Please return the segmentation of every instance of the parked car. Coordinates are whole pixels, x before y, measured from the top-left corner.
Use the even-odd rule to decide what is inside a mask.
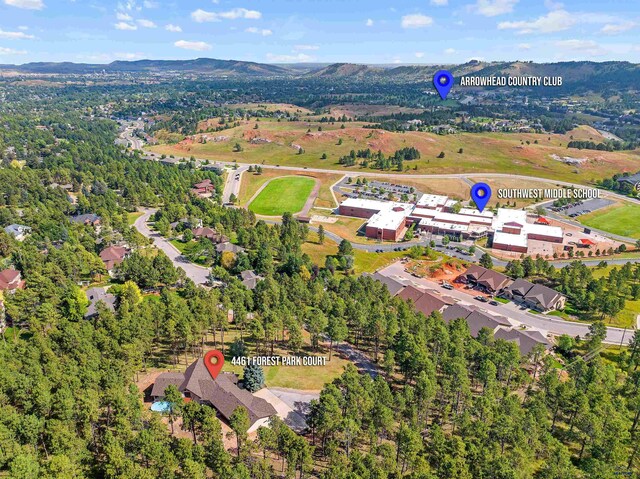
[[[442,285],[442,288],[449,290],[453,290],[453,286],[451,284],[447,283],[446,283]]]
[[[496,301],[494,300],[491,300],[490,302],[489,300],[489,304],[493,306],[497,306],[500,304]]]

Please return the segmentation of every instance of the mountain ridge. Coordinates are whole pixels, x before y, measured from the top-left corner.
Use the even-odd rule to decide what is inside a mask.
[[[522,61],[487,62],[474,60],[461,64],[438,65],[424,64],[408,64],[396,66],[387,65],[383,66],[343,62],[308,66],[304,64],[279,64],[207,58],[198,58],[187,60],[154,60],[144,59],[131,61],[117,60],[107,64],[92,64],[68,62],[35,62],[18,65],[0,65],[0,70],[36,74],[86,74],[106,72],[111,73],[161,73],[176,72],[200,74],[215,77],[287,77],[300,78],[374,80],[419,82],[428,81],[438,69],[449,69],[456,78],[466,75],[488,76],[495,75],[503,75],[562,76],[566,82],[586,82],[593,80],[612,82],[620,82],[625,85],[640,83],[640,65],[624,61],[609,61],[603,62],[581,61],[546,63],[538,63]]]

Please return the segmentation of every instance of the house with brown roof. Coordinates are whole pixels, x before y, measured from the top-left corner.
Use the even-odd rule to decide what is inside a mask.
[[[546,351],[551,348],[551,344],[544,334],[537,330],[525,330],[513,328],[506,329],[500,328],[494,333],[494,337],[497,338],[515,342],[517,344],[522,356],[529,356],[537,345],[542,345]]]
[[[452,297],[443,296],[433,291],[423,291],[412,286],[406,286],[397,296],[403,300],[412,302],[416,310],[422,313],[426,316],[430,315],[434,312],[443,312],[445,308],[455,303]]]
[[[127,249],[121,246],[117,246],[113,245],[115,246],[110,246],[101,251],[99,255],[103,262],[107,271],[111,274],[116,266],[122,262],[128,253]]]
[[[222,234],[209,227],[200,227],[192,229],[193,236],[198,239],[202,238],[206,238],[216,244],[222,243],[229,242],[229,238]]]
[[[18,289],[24,289],[25,282],[21,277],[21,272],[11,268],[0,271],[0,290],[5,291],[12,292]]]
[[[443,319],[448,323],[456,319],[465,319],[469,327],[471,335],[476,338],[482,328],[487,328],[493,332],[500,327],[511,327],[512,325],[508,318],[491,314],[474,306],[468,305],[454,304],[443,311]]]
[[[511,283],[511,279],[507,276],[501,273],[476,265],[471,265],[463,274],[458,277],[459,281],[470,285],[474,287],[478,287],[489,293],[494,294],[498,293]]]
[[[203,359],[200,358],[190,365],[184,373],[170,372],[160,374],[154,383],[151,394],[154,400],[161,400],[164,396],[165,389],[171,384],[175,385],[184,397],[213,407],[224,420],[228,421],[235,410],[242,405],[248,412],[250,423],[249,432],[255,431],[261,426],[266,426],[270,417],[277,414],[275,408],[266,400],[256,396],[244,389],[238,387],[238,376],[232,373],[221,373],[214,379],[207,370]]]
[[[539,284],[535,284],[521,278],[518,278],[503,291],[503,295],[508,298],[529,308],[544,312],[564,309],[566,302],[566,297],[553,289]]]
[[[205,198],[206,197],[210,197],[215,190],[215,186],[210,179],[206,179],[202,181],[193,185],[191,191],[194,195]]]

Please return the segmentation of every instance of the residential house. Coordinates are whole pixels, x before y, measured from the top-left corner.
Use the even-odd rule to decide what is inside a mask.
[[[544,312],[564,309],[566,302],[566,297],[560,293],[552,289],[542,285],[532,283],[521,278],[518,278],[510,285],[504,289],[503,294],[507,298],[524,305],[529,308]]]
[[[484,290],[488,293],[496,294],[503,290],[508,285],[511,283],[511,279],[505,275],[478,265],[471,265],[463,274],[458,277],[459,281]]]
[[[11,268],[0,271],[0,290],[5,291],[12,292],[18,289],[24,289],[25,282],[21,277],[21,272]]]
[[[422,291],[412,286],[408,286],[397,295],[397,296],[403,300],[412,302],[416,310],[422,313],[426,316],[430,315],[434,312],[443,312],[445,308],[455,303],[452,298],[446,296],[442,296],[434,291]]]
[[[521,355],[526,356],[530,355],[536,346],[542,345],[546,351],[551,348],[551,344],[542,332],[535,330],[525,330],[514,328],[505,329],[501,328],[495,332],[494,337],[514,342],[518,345]]]
[[[216,244],[221,243],[229,242],[229,238],[222,234],[217,232],[213,229],[209,227],[200,227],[192,229],[193,236],[198,239],[202,238],[206,238]]]
[[[69,220],[74,223],[97,227],[101,224],[101,217],[95,214],[89,213],[84,214],[73,215]]]
[[[216,245],[216,251],[219,253],[230,252],[234,254],[237,254],[245,251],[245,249],[239,246],[229,242],[225,242]]]
[[[127,249],[121,246],[110,246],[101,251],[99,255],[103,262],[107,271],[111,274],[116,266],[121,263],[128,254]]]
[[[18,241],[23,241],[31,233],[32,229],[28,226],[17,224],[12,224],[5,227],[4,230],[6,233],[12,236]]]
[[[252,270],[244,270],[240,274],[242,280],[242,284],[248,289],[253,290],[256,286],[258,282],[264,279],[264,278],[258,275]]]
[[[160,374],[154,383],[151,394],[154,400],[162,400],[166,389],[170,385],[175,385],[184,397],[212,407],[228,422],[235,410],[239,407],[243,407],[248,411],[250,426],[248,432],[253,432],[261,426],[268,425],[269,418],[277,414],[276,410],[269,402],[252,394],[248,391],[238,387],[238,377],[232,373],[221,373],[214,379],[207,370],[203,359],[200,358],[190,365],[184,373],[169,372]]]
[[[405,288],[405,284],[402,283],[390,277],[383,275],[377,272],[373,274],[367,273],[363,273],[362,276],[369,277],[384,284],[388,291],[391,296],[395,296],[401,291]]]
[[[116,296],[106,291],[106,288],[101,287],[87,288],[86,295],[89,302],[84,318],[90,319],[97,315],[98,312],[97,307],[99,302],[102,302],[110,311],[115,311]]]
[[[203,198],[210,197],[215,190],[215,186],[210,179],[206,179],[202,181],[193,185],[191,192],[195,195]]]
[[[511,327],[512,325],[508,318],[491,314],[474,306],[468,305],[454,304],[443,311],[443,319],[448,323],[453,320],[460,318],[465,319],[469,327],[472,336],[476,338],[482,328],[487,328],[493,332],[500,326]]]

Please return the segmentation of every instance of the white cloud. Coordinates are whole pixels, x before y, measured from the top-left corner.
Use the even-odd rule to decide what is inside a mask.
[[[117,5],[118,10],[123,11],[139,11],[143,8],[142,7],[137,5],[135,0],[128,0],[124,2],[125,3],[119,2]]]
[[[134,19],[128,14],[123,12],[122,12],[117,12],[116,15],[117,20],[122,21],[130,21]]]
[[[44,2],[41,0],[4,0],[5,5],[13,6],[18,8],[36,10],[40,10],[44,8]]]
[[[246,29],[245,28],[245,32],[255,34],[259,34],[263,36],[267,36],[272,35],[273,32],[269,29],[261,29],[254,27],[250,27]]]
[[[436,6],[444,6],[448,5],[448,0],[430,0],[430,4]]]
[[[29,28],[28,26],[17,26],[18,30],[26,31],[30,29]]]
[[[538,33],[549,33],[561,31],[569,29],[578,22],[578,17],[569,13],[565,10],[555,10],[534,20],[528,21],[524,21],[502,22],[498,24],[498,29],[504,30],[509,29],[517,30],[519,34]]]
[[[0,55],[22,55],[28,53],[24,50],[16,50],[11,48],[1,47],[0,48]]]
[[[608,52],[594,41],[588,40],[571,39],[554,42],[554,46],[566,52],[575,52],[584,56],[598,56],[606,54]]]
[[[118,30],[125,30],[132,31],[137,30],[137,26],[133,24],[131,24],[124,22],[120,22],[113,25]]]
[[[156,28],[156,24],[153,21],[145,19],[138,19],[137,22],[141,27],[146,28]]]
[[[416,58],[423,58],[424,56],[424,52],[415,52],[414,54]]]
[[[559,10],[564,9],[564,5],[562,2],[558,2],[554,0],[545,0],[544,3],[545,7],[550,10]]]
[[[456,50],[453,48],[448,48],[444,50],[444,53],[447,54],[452,54],[456,53]]]
[[[10,32],[12,31],[5,31],[1,29],[0,30],[0,38],[9,39],[32,39],[36,38],[32,35],[28,34],[26,34],[22,31]]]
[[[370,18],[368,18],[365,23],[366,26],[369,27],[373,26],[374,24],[374,20]]]
[[[517,45],[520,50],[529,50],[531,49],[531,45],[528,43],[521,43]]]
[[[174,46],[187,50],[202,51],[210,50],[213,46],[203,41],[191,41],[179,40],[174,43]]]
[[[139,53],[125,52],[117,52],[112,55],[117,59],[130,60],[138,59],[142,57],[143,55]]]
[[[146,8],[150,9],[157,8],[159,7],[159,3],[155,1],[150,0],[146,0],[143,2],[143,6]]]
[[[477,0],[477,4],[471,5],[471,10],[484,16],[491,17],[512,12],[519,0]]]
[[[625,21],[618,23],[610,23],[605,25],[600,31],[604,34],[613,35],[625,32],[634,28],[638,25],[632,21]]]
[[[431,17],[421,14],[411,14],[402,17],[401,22],[401,26],[406,29],[417,28],[421,28],[429,26],[433,23],[433,19]]]
[[[172,24],[168,24],[165,26],[165,30],[172,32],[182,32],[182,28],[180,26]]]
[[[244,8],[235,8],[231,10],[223,12],[210,12],[200,9],[195,10],[191,14],[191,18],[198,23],[220,21],[223,19],[260,19],[262,15],[261,12]]]
[[[314,51],[319,50],[320,47],[318,45],[304,44],[294,45],[294,50],[297,51]]]
[[[269,53],[267,53],[266,57],[268,61],[281,63],[284,62],[288,63],[293,62],[309,62],[315,60],[315,58],[309,55],[303,53],[299,53],[295,55],[291,55],[283,54],[285,55],[280,55]]]

